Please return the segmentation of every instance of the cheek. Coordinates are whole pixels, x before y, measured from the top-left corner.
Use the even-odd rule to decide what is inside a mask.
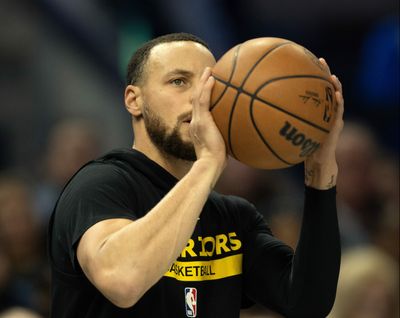
[[[155,112],[158,118],[160,118],[164,124],[168,127],[173,128],[177,125],[178,125],[178,117],[180,113],[173,107],[173,105],[165,103],[165,104],[160,105],[162,106],[158,108],[153,108],[153,112]]]
[[[159,115],[164,117],[169,114],[173,106],[173,102],[172,104],[173,99],[166,91],[162,89],[157,89],[159,90],[153,90],[147,94],[146,93],[146,98],[144,98],[144,103],[150,107],[153,112]]]
[[[144,99],[145,104],[149,106],[154,114],[163,119],[163,120],[167,126],[173,128],[178,124],[178,118],[182,113],[187,112],[191,110],[191,104],[190,102],[192,94],[188,90],[184,92],[179,92],[175,89],[162,87],[163,88],[154,88],[146,92]]]

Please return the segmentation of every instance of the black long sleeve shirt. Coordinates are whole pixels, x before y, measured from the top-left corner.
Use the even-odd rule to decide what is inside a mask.
[[[61,195],[51,219],[49,229],[49,253],[52,269],[52,317],[92,317],[139,318],[166,317],[177,318],[182,317],[229,318],[239,317],[240,309],[246,303],[257,302],[288,317],[323,318],[329,313],[334,301],[340,261],[340,245],[335,200],[335,189],[323,191],[306,188],[302,231],[296,252],[273,236],[263,218],[250,203],[238,197],[221,195],[215,192],[210,194],[187,246],[161,279],[131,308],[118,308],[109,301],[90,283],[82,271],[76,257],[76,248],[82,235],[93,225],[105,219],[124,218],[135,220],[142,217],[166,195],[178,181],[161,167],[138,151],[128,149],[114,151],[83,167],[70,181]]]

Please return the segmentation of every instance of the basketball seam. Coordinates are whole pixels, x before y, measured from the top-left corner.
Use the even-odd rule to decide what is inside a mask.
[[[236,69],[237,59],[239,50],[242,44],[239,44],[236,49],[234,55],[233,65],[231,73],[229,77],[228,82],[229,82],[232,80],[234,73]],[[225,87],[222,93],[217,99],[214,104],[210,106],[210,111],[211,111],[215,108],[218,103],[222,98],[226,92],[228,88],[229,87],[225,85]],[[216,78],[214,75],[212,76],[215,78]]]
[[[257,96],[246,91],[241,87],[236,86],[231,83],[218,78],[215,79],[219,81],[227,86],[232,88],[236,90],[238,94],[242,93],[247,95],[253,99],[257,100],[269,105],[269,106],[301,121],[308,124],[313,127],[322,131],[325,133],[329,133],[329,130],[319,126],[288,111],[264,99]],[[330,83],[330,81],[325,78],[321,76],[307,75],[293,75],[289,76],[281,77],[272,79],[265,83],[258,89],[257,88],[256,93],[261,89],[272,82],[284,79],[293,78],[314,78],[324,80]]]
[[[266,52],[264,53],[252,67],[244,78],[240,87],[240,90],[236,88],[237,92],[234,102],[230,111],[228,127],[228,142],[229,148],[233,157],[239,160],[235,154],[233,150],[231,138],[231,132],[233,116],[234,110],[235,110],[237,101],[240,94],[244,85],[251,74],[259,63],[269,54],[276,49],[284,45],[286,45],[291,43],[293,42],[285,42],[277,45]],[[235,87],[229,83],[232,83],[229,81],[227,86],[230,85],[228,86]],[[239,54],[239,49],[237,52],[236,60],[237,59]]]
[[[235,159],[239,160],[235,154],[233,150],[230,134],[231,130],[231,124],[233,116],[234,110],[236,106],[237,101],[240,94],[240,93],[241,92],[237,91],[232,107],[229,115],[229,119],[228,134],[228,144],[230,151],[232,155]]]
[[[253,64],[252,68],[249,70],[247,74],[243,80],[242,84],[240,86],[242,89],[243,87],[252,73],[261,61],[268,55],[278,48],[285,45],[291,44],[294,42],[285,42],[279,44],[263,54],[258,60],[257,62]]]
[[[232,156],[236,159],[238,159],[237,158],[233,151],[230,136],[230,124],[232,120],[233,112],[233,111],[236,106],[237,101],[240,94],[241,93],[237,92],[235,98],[234,102],[230,111],[229,117],[228,136],[228,146]],[[235,67],[236,69],[236,64],[239,53],[239,52],[241,45],[241,43],[238,47],[238,48],[235,53],[235,60],[234,58]],[[233,76],[233,72],[234,73],[232,70],[232,76],[229,80],[229,84]],[[225,90],[229,89],[228,88],[227,84],[225,87],[226,87]]]
[[[285,160],[278,155],[272,147],[264,138],[264,137],[261,132],[260,132],[254,119],[253,112],[253,103],[255,99],[253,98],[252,97],[249,109],[250,117],[253,124],[253,126],[257,133],[260,138],[265,145],[270,150],[272,154],[274,154],[276,158],[277,158],[284,163],[288,165],[292,166],[296,163],[291,163]]]

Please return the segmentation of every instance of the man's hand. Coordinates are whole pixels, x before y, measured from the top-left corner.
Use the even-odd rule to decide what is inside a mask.
[[[305,185],[322,190],[331,188],[336,185],[338,170],[335,153],[340,134],[343,128],[344,122],[343,123],[344,102],[342,88],[342,86],[338,78],[333,74],[331,78],[335,88],[335,98],[336,96],[337,107],[333,125],[331,130],[327,138],[317,151],[307,158],[305,162]],[[329,67],[324,59],[322,57],[320,61],[329,71]]]
[[[195,149],[198,162],[206,160],[210,165],[214,165],[217,169],[217,179],[227,164],[227,156],[225,143],[221,134],[215,123],[213,118],[209,110],[211,92],[215,81],[211,74],[211,68],[206,68],[202,75],[198,86],[193,97],[193,106],[192,119],[190,125],[190,133]]]

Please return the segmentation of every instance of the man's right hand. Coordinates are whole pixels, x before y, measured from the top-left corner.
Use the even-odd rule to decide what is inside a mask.
[[[190,133],[195,149],[198,162],[199,161],[207,161],[209,165],[216,167],[216,178],[214,184],[218,179],[225,167],[227,162],[227,156],[225,143],[221,134],[215,123],[211,113],[209,110],[211,93],[215,81],[211,74],[211,68],[207,67],[202,74],[199,84],[193,96],[193,106],[192,119],[190,125]]]

